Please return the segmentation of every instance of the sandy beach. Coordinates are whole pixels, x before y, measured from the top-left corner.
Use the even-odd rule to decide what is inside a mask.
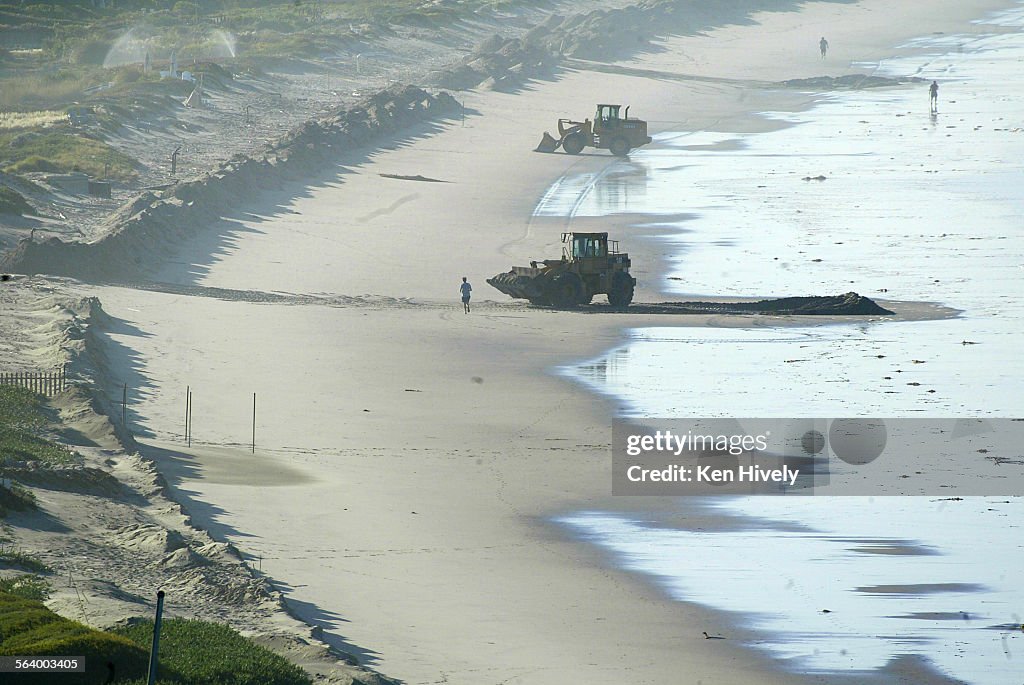
[[[737,618],[680,601],[616,567],[608,554],[574,539],[551,519],[581,509],[670,509],[671,501],[611,499],[610,420],[622,407],[552,371],[621,345],[625,329],[670,326],[771,329],[835,323],[829,320],[782,316],[604,314],[554,311],[510,302],[483,281],[510,266],[560,254],[560,231],[608,230],[632,256],[639,303],[669,298],[665,278],[675,254],[638,216],[548,216],[537,212],[547,190],[561,178],[605,175],[617,160],[603,151],[545,155],[530,150],[560,116],[589,117],[595,102],[623,102],[660,132],[753,133],[785,125],[760,113],[805,110],[814,94],[765,86],[786,79],[860,73],[910,39],[935,33],[981,31],[971,21],[1008,2],[863,2],[805,4],[797,11],[758,14],[755,22],[667,40],[614,68],[575,59],[555,80],[532,82],[520,92],[470,91],[458,94],[466,115],[427,125],[365,155],[353,155],[314,179],[261,194],[154,267],[153,284],[81,286],[113,319],[104,329],[112,393],[128,384],[131,429],[196,524],[237,547],[284,594],[298,616],[324,630],[325,639],[381,673],[408,683],[666,683],[680,680],[718,684],[847,682],[843,675],[794,675],[764,653],[737,645],[750,634]],[[883,302],[901,321],[946,318],[955,312],[890,293],[862,292]],[[912,663],[906,672],[869,677],[940,683],[942,677]],[[192,447],[182,444],[186,385],[193,394]],[[456,300],[462,275],[474,285],[473,312],[467,315]],[[316,295],[330,304],[286,300],[290,295]],[[823,34],[832,47],[823,61],[816,48]],[[381,175],[424,176],[438,183],[390,178]],[[284,302],[261,302],[261,292],[284,296]],[[685,213],[687,189],[679,188],[679,214]],[[251,451],[254,392],[256,396],[255,451]],[[705,641],[702,631],[731,638]],[[807,293],[763,292],[764,297]]]

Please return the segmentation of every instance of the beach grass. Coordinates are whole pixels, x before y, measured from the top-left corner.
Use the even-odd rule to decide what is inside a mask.
[[[212,685],[311,685],[311,679],[304,671],[283,658],[243,637],[228,626],[204,621],[180,619],[171,619],[163,622],[160,639],[160,682],[187,685],[201,683]],[[124,637],[143,647],[148,647],[152,638],[153,622],[145,622],[114,631],[116,635]]]
[[[0,579],[0,595],[6,593],[24,599],[45,602],[50,596],[51,588],[49,581],[45,578],[36,574],[21,574],[16,576]]]
[[[33,209],[21,194],[11,188],[4,186],[0,186],[0,215],[5,214],[21,214],[32,213]]]
[[[65,112],[54,110],[41,110],[25,112],[0,112],[0,131],[10,131],[28,129],[40,129],[67,122],[69,118]]]
[[[36,498],[32,492],[20,484],[12,481],[7,484],[0,484],[0,519],[4,518],[9,511],[24,511],[36,508]]]
[[[143,621],[110,631],[100,631],[62,617],[45,607],[41,601],[49,591],[45,580],[31,575],[0,581],[0,655],[43,656],[85,656],[88,671],[84,677],[74,682],[101,683],[107,678],[107,662],[114,663],[117,678],[114,682],[134,685],[144,683],[153,631],[153,622]],[[197,620],[169,619],[162,622],[158,682],[169,685],[312,685],[311,679],[302,669],[283,658],[245,638],[228,626]],[[44,683],[50,674],[40,674],[38,681],[29,676],[17,682]]]
[[[131,180],[137,175],[135,160],[99,140],[70,133],[50,132],[46,133],[0,133],[0,153],[4,171],[18,174],[32,172],[64,173],[78,171],[94,176],[126,181]]]
[[[30,554],[12,546],[0,544],[0,564],[8,566],[13,566],[28,571],[40,573],[50,572],[52,569],[34,555]]]
[[[84,89],[102,82],[77,69],[60,68],[51,72],[41,73],[35,71],[10,74],[0,80],[0,109],[8,111],[56,108],[73,102],[82,97]]]
[[[97,630],[62,617],[48,609],[39,599],[28,598],[9,592],[0,591],[0,656],[76,656],[85,658],[87,671],[77,682],[86,683],[102,683],[106,679],[108,662],[114,663],[119,676],[123,674],[125,678],[140,678],[145,674],[148,661],[147,650],[123,636]],[[18,683],[40,683],[52,682],[54,676],[50,673],[19,675]]]
[[[76,454],[68,448],[43,438],[40,434],[48,422],[43,407],[43,400],[41,396],[23,388],[12,386],[0,386],[0,467],[17,461],[34,462],[50,466],[75,463]]]

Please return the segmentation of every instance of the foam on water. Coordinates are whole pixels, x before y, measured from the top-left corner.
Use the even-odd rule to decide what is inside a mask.
[[[635,416],[1024,416],[1023,362],[1018,350],[1024,311],[1024,129],[1024,84],[1018,77],[1024,53],[1024,5],[996,16],[1001,30],[987,35],[926,37],[907,45],[916,55],[881,62],[876,74],[919,76],[927,82],[890,89],[822,94],[813,110],[765,115],[794,125],[760,134],[669,133],[596,176],[563,179],[540,202],[536,213],[568,216],[648,215],[650,220],[618,231],[621,237],[653,237],[668,244],[675,261],[663,291],[756,297],[857,292],[871,297],[940,302],[964,311],[960,317],[940,321],[734,329],[657,328],[630,331],[628,343],[593,360],[559,370],[620,401],[623,414]],[[654,576],[675,598],[737,613],[761,646],[798,671],[873,670],[901,655],[920,655],[953,676],[982,685],[1019,681],[1024,635],[1019,629],[1024,597],[1013,572],[1024,562],[1019,501],[993,503],[980,497],[954,503],[882,497],[869,500],[850,498],[736,498],[705,503],[742,524],[724,532],[676,530],[605,512],[584,512],[560,520],[585,538],[612,551],[625,568]],[[929,115],[927,83],[940,82],[939,113]],[[746,517],[771,518],[786,527],[743,526]],[[899,592],[867,592],[870,586],[894,586]]]

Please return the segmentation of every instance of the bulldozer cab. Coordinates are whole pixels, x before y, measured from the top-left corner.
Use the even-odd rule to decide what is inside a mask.
[[[619,113],[621,105],[598,104],[595,116],[595,121],[599,121],[603,125],[609,125],[613,126],[619,122]]]
[[[607,237],[607,233],[595,234],[575,234],[566,234],[571,237],[571,258],[575,260],[583,258],[600,257],[606,257],[608,253]]]
[[[621,105],[603,104],[598,104],[595,116],[594,132],[599,133],[619,128],[623,120],[620,116]],[[628,107],[625,114],[628,116]]]
[[[613,241],[609,252],[609,243],[607,233],[564,233],[561,241],[566,245],[563,249],[563,260],[579,264],[581,274],[598,273],[607,269],[609,262],[609,255],[617,252],[617,241]]]

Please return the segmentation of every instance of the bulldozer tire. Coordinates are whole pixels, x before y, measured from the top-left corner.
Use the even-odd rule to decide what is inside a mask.
[[[612,139],[609,144],[609,150],[615,155],[621,157],[627,157],[630,151],[630,144],[626,138],[619,136]]]
[[[632,277],[625,273],[619,272],[613,277],[611,289],[609,290],[608,299],[609,304],[615,307],[626,307],[631,303],[634,295],[634,283]]]
[[[579,304],[584,294],[584,286],[581,279],[575,273],[564,273],[557,276],[552,280],[549,291],[550,295],[550,299],[553,305],[560,308],[566,308],[575,306]]]
[[[579,154],[585,146],[585,139],[583,133],[572,133],[564,138],[562,142],[562,146],[566,153],[573,155]]]

